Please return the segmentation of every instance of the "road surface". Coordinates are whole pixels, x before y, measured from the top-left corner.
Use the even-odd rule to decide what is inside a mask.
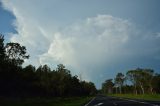
[[[160,100],[159,102],[157,101],[147,101],[143,100],[145,101],[141,100],[128,99],[113,97],[105,96],[101,95],[97,95],[97,96],[90,101],[90,102],[85,105],[86,106],[160,106]]]

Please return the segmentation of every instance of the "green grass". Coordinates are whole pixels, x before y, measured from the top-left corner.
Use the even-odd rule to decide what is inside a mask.
[[[75,98],[71,97],[73,98],[62,98],[46,99],[38,98],[30,99],[20,100],[22,99],[17,100],[19,99],[14,100],[12,99],[0,99],[0,105],[5,106],[82,106],[90,100],[93,98],[91,97],[73,97]]]
[[[160,94],[152,94],[154,95],[150,94],[137,95],[133,94],[112,94],[109,96],[113,96],[126,98],[139,99],[147,100],[160,101]]]

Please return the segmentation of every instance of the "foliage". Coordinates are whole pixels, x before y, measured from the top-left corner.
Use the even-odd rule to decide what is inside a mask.
[[[109,79],[105,81],[102,85],[102,91],[105,93],[112,93],[113,92],[114,82],[113,84],[112,79]]]
[[[47,65],[42,65],[40,66],[36,69],[34,65],[29,65],[23,68],[22,67],[24,60],[29,58],[29,54],[28,56],[27,53],[25,46],[22,46],[18,43],[10,43],[4,44],[4,38],[1,34],[0,39],[0,62],[0,86],[1,84],[0,91],[0,96],[7,97],[55,97],[78,96],[93,95],[96,93],[96,89],[94,83],[90,82],[82,81],[80,81],[76,75],[74,76],[71,75],[70,70],[66,69],[64,65],[63,64],[59,64],[55,70],[51,70]]]
[[[5,57],[5,53],[4,40],[4,36],[0,34],[0,63],[2,63],[2,61],[3,61]]]
[[[118,88],[119,86],[119,92],[122,93],[122,87],[125,79],[124,74],[120,73],[119,72],[116,76],[115,80],[115,84]]]
[[[17,65],[18,66],[22,65],[22,64],[24,61],[24,59],[28,59],[29,57],[29,55],[26,55],[26,49],[23,45],[22,47],[19,43],[7,43],[5,47],[6,51],[6,56],[7,56],[9,61],[13,64]]]
[[[116,75],[113,89],[113,93],[120,93],[121,95],[121,93],[125,94],[129,93],[133,93],[137,95],[140,94],[155,94],[160,93],[160,74],[155,74],[153,69],[144,68],[146,69],[138,68],[136,69],[130,70],[126,72],[126,77],[123,73],[119,73]],[[106,84],[106,80],[105,83],[102,84],[102,90],[104,89],[108,90],[111,89],[106,86],[103,86]],[[128,86],[126,83],[124,86],[124,81],[127,82],[128,80]],[[118,92],[117,87],[119,88],[119,92]],[[105,92],[104,91],[102,92],[107,93],[109,92]],[[107,81],[110,80],[109,78]]]
[[[21,99],[17,99],[13,100],[12,98],[12,100],[8,99],[0,98],[0,102],[2,106],[82,106],[86,104],[84,103],[86,103],[92,99],[92,97],[72,97],[68,98],[46,98],[48,99],[44,98],[37,98]]]

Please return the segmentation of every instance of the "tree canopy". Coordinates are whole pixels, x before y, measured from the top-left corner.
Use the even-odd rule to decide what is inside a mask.
[[[151,94],[160,93],[160,75],[156,73],[155,74],[153,69],[146,68],[142,69],[144,68],[135,68],[137,69],[129,70],[127,71],[125,76],[123,73],[118,73],[115,78],[114,80],[115,80],[113,84],[115,85],[112,87],[113,91],[113,93],[127,93],[142,94]],[[105,81],[102,85],[102,90],[104,93],[104,89],[107,90],[111,89],[107,87],[110,85],[107,83],[110,82],[111,84],[112,80],[113,79],[109,79]],[[124,84],[124,81],[129,83]],[[119,88],[119,92],[118,92],[117,87]]]
[[[58,97],[71,96],[75,96],[94,95],[96,92],[96,88],[93,82],[80,81],[76,75],[74,77],[71,73],[70,70],[69,70],[62,64],[57,65],[57,68],[52,70],[49,66],[45,65],[40,65],[37,69],[36,67],[32,65],[27,65],[29,66],[22,67],[22,65],[25,59],[29,59],[29,55],[27,53],[26,47],[21,45],[18,43],[12,43],[14,42],[4,44],[4,36],[0,34],[0,86],[1,84],[0,91],[0,96],[11,97],[36,97],[34,96],[43,97]]]

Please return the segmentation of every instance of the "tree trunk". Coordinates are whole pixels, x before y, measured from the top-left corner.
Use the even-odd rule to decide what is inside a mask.
[[[116,89],[116,95],[118,93],[117,90],[117,86]]]
[[[153,94],[153,89],[152,85],[153,75],[149,82],[149,85],[151,94]]]
[[[137,88],[135,84],[135,93],[137,96]]]
[[[126,94],[127,93],[126,88],[125,86],[124,88],[123,91],[124,89],[124,94]]]
[[[144,94],[144,89],[141,83],[140,82],[141,91],[142,89],[142,94]]]
[[[151,84],[150,86],[150,91],[152,95],[153,93],[153,88]]]
[[[120,95],[122,92],[121,86],[120,85],[119,87]]]

